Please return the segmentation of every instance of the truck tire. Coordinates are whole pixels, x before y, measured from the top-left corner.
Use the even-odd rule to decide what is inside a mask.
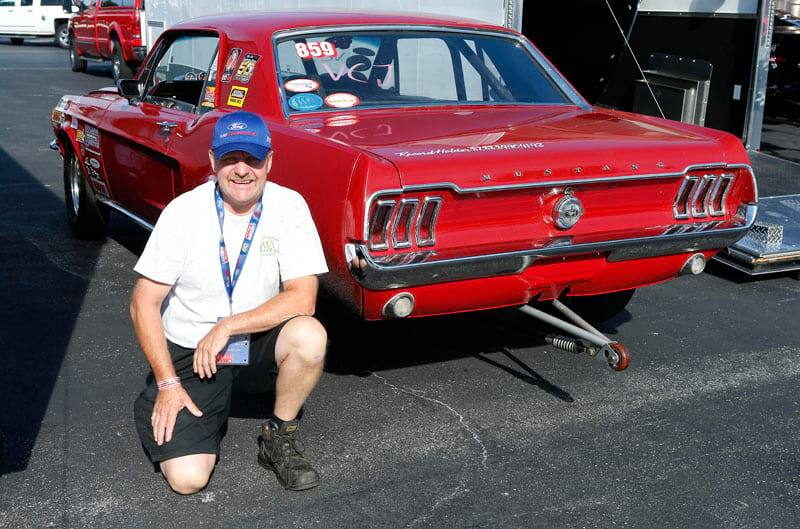
[[[18,37],[11,37],[10,40],[12,45],[16,45],[18,46],[23,44],[24,38]]]
[[[84,72],[87,67],[87,61],[81,58],[77,52],[75,40],[71,37],[69,40],[69,57],[71,70],[74,72]]]
[[[99,240],[105,237],[109,220],[109,209],[98,201],[88,184],[77,156],[68,146],[65,151],[63,171],[67,220],[75,236],[81,239],[88,239]]]
[[[589,323],[595,324],[599,324],[612,318],[622,311],[630,301],[635,293],[635,289],[628,290],[606,294],[590,296],[577,296],[573,297],[567,296],[561,301]]]
[[[112,69],[115,85],[121,79],[129,79],[133,78],[133,70],[125,61],[122,54],[121,46],[118,40],[115,39],[111,41],[113,46]]]
[[[67,23],[62,22],[56,26],[55,30],[54,43],[57,46],[62,49],[68,49],[70,45],[70,37]]]

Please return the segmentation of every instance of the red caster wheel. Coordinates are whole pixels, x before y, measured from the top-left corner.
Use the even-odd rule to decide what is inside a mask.
[[[609,366],[612,369],[616,371],[623,371],[629,366],[630,358],[627,348],[622,344],[618,342],[611,342],[604,349],[604,354]]]

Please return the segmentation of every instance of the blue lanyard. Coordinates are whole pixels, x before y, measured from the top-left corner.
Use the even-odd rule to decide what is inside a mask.
[[[250,219],[232,277],[231,274],[229,261],[224,239],[223,229],[224,217],[224,204],[218,185],[215,188],[215,203],[220,226],[219,255],[223,280],[229,299],[229,303],[232,311],[232,297],[234,288],[237,282],[242,270],[254,237],[263,209],[263,204],[260,197]]]

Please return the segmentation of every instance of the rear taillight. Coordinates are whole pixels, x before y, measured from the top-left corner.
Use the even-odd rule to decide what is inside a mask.
[[[404,249],[411,248],[415,245],[419,247],[436,245],[435,228],[442,202],[441,196],[440,197],[404,198],[400,200],[383,199],[375,202],[370,213],[367,236],[370,250]]]
[[[677,194],[673,206],[674,219],[695,219],[724,216],[726,212],[726,198],[732,186],[735,175],[731,173],[690,175],[685,177]]]

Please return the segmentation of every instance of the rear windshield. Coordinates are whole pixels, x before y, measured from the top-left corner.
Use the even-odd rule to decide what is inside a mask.
[[[350,108],[409,106],[435,106],[473,104],[572,104],[567,97],[523,45],[517,39],[481,34],[426,31],[396,31],[315,33],[284,38],[278,41],[279,80],[288,110],[293,113]]]

